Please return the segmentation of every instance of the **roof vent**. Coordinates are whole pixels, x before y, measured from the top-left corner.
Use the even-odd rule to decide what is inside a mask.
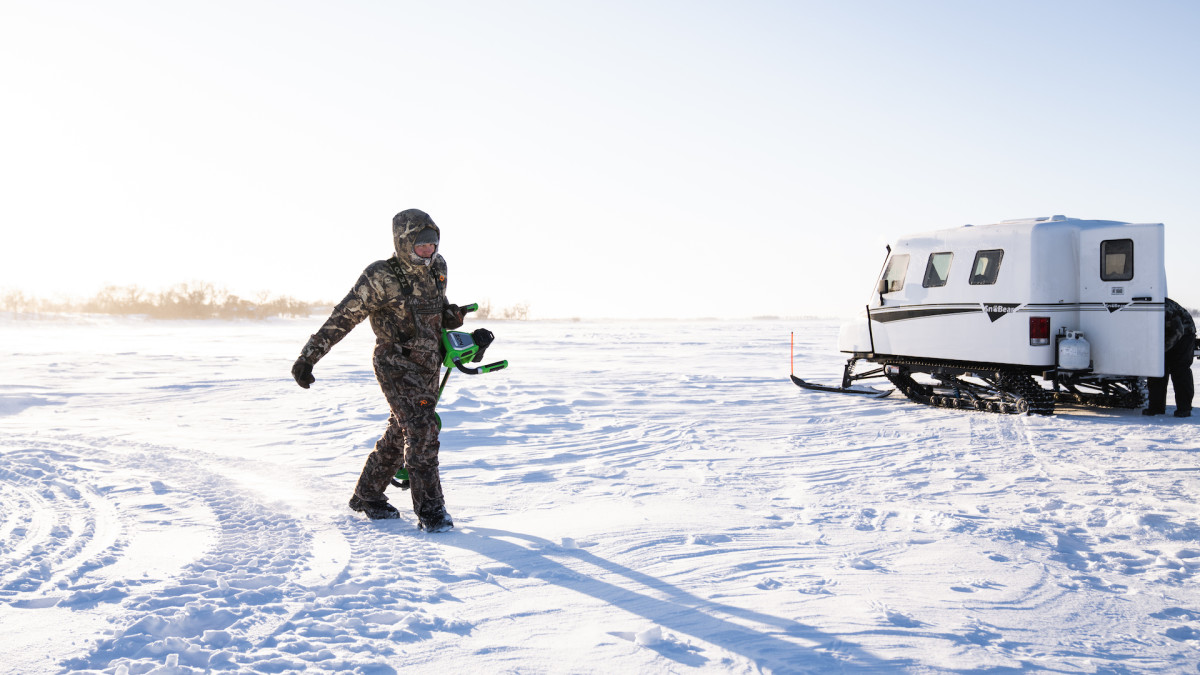
[[[1068,219],[1065,215],[1054,215],[1049,219],[1054,222],[1064,221]]]

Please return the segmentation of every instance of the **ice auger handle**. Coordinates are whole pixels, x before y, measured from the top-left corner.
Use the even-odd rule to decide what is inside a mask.
[[[474,312],[478,310],[478,303],[471,303],[471,304],[459,307],[462,313]]]
[[[453,363],[458,370],[466,374],[472,375],[490,372],[506,368],[508,364],[507,360],[500,361],[475,368],[469,368],[463,365],[459,359],[454,359]]]

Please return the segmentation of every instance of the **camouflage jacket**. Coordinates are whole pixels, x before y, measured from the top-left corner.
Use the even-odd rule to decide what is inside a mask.
[[[430,258],[421,258],[414,253],[414,242],[421,231],[431,229],[440,236],[440,231],[427,214],[414,208],[397,214],[393,221],[393,235],[396,254],[392,259],[373,262],[367,267],[347,295],[334,308],[330,316],[302,349],[300,359],[314,364],[358,324],[368,318],[376,337],[376,352],[395,346],[400,347],[408,357],[411,352],[434,355],[439,351],[442,328],[454,329],[462,325],[461,312],[446,300],[447,267],[444,258],[437,252]]]
[[[1196,335],[1196,327],[1193,319],[1187,310],[1173,300],[1165,298],[1165,347],[1168,351],[1182,340],[1194,342]]]

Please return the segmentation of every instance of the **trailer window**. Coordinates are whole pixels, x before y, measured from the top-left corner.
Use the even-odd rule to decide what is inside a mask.
[[[1133,279],[1134,271],[1134,256],[1133,241],[1129,238],[1119,240],[1109,240],[1101,242],[1101,276],[1103,281],[1127,281]]]
[[[970,285],[990,285],[996,282],[1000,265],[1003,255],[1003,250],[997,249],[993,250],[981,250],[976,253],[969,281]]]
[[[910,258],[909,254],[898,254],[892,256],[889,260],[883,276],[883,281],[885,281],[887,290],[885,292],[894,292],[902,289]]]
[[[929,257],[923,283],[923,287],[940,287],[945,285],[947,281],[950,265],[954,254],[950,252],[943,252],[941,253],[932,253]]]

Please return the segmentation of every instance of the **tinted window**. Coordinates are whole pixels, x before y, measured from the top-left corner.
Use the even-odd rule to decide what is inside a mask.
[[[901,254],[897,255],[893,255],[889,260],[883,276],[883,280],[887,281],[887,292],[892,292],[901,290],[904,284],[904,280],[909,263],[910,256],[907,254]]]
[[[990,285],[996,282],[1004,250],[996,249],[994,250],[982,250],[977,252],[972,267],[969,283],[973,285]]]
[[[923,284],[924,287],[940,287],[946,285],[951,262],[953,257],[953,253],[947,252],[931,254],[928,261]]]
[[[1105,281],[1127,281],[1132,279],[1134,274],[1134,256],[1133,241],[1129,238],[1119,240],[1109,240],[1101,242],[1101,278]]]

